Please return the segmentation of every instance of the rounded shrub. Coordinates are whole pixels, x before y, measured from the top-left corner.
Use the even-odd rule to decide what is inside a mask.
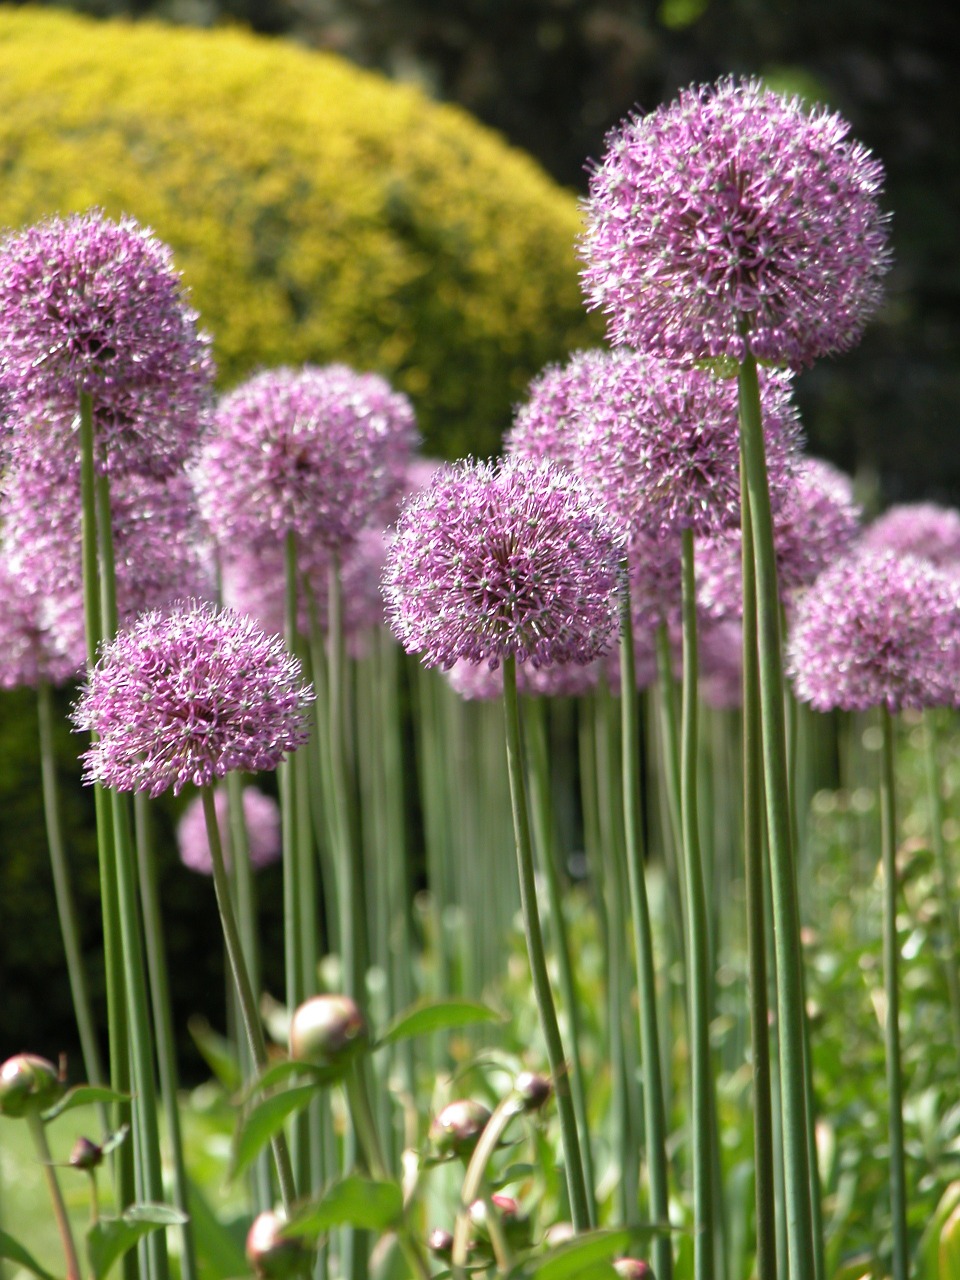
[[[556,186],[534,162],[461,112],[331,56],[233,30],[200,31],[142,22],[98,22],[52,10],[2,7],[0,19],[0,226],[17,227],[47,215],[100,207],[113,216],[128,212],[171,244],[205,326],[211,331],[224,388],[261,365],[340,361],[384,374],[415,402],[428,451],[449,455],[493,452],[528,381],[545,363],[598,340],[603,328],[582,309],[574,247],[581,220],[574,196]]]

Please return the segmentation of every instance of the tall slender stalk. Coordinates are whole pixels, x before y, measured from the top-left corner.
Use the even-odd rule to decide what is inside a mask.
[[[742,515],[743,651],[743,832],[749,980],[748,991],[752,1056],[754,1131],[754,1179],[756,1226],[756,1280],[777,1280],[775,1183],[774,1178],[768,992],[767,981],[764,872],[763,788],[756,618],[756,584],[752,552],[752,531],[749,499],[741,457]]]
[[[588,1230],[590,1214],[575,1114],[572,1102],[566,1063],[551,990],[536,900],[536,881],[523,757],[516,677],[516,658],[510,654],[503,660],[503,675],[506,749],[513,817],[522,912],[534,991],[553,1081],[559,1115],[572,1222],[577,1232]]]
[[[686,939],[688,1000],[688,1028],[691,1068],[691,1136],[695,1231],[694,1236],[694,1269],[697,1280],[713,1280],[716,1264],[715,1231],[718,1217],[713,1196],[713,1076],[710,1045],[710,948],[699,827],[698,794],[698,668],[694,546],[693,530],[685,529],[682,535],[683,666],[681,720],[681,811],[682,853],[688,898]]]
[[[815,1273],[807,1132],[802,963],[786,750],[779,594],[756,359],[748,355],[739,370],[740,428],[757,590],[757,635],[760,681],[761,727],[775,944],[782,1121],[787,1219],[787,1241],[791,1280],[805,1280]]]
[[[893,1239],[892,1280],[908,1280],[907,1210],[903,1110],[903,1098],[899,1022],[899,948],[896,916],[898,893],[898,876],[896,863],[895,738],[893,719],[888,707],[880,706],[880,719],[882,738],[880,792],[880,808],[883,885],[883,963],[886,1004],[885,1033],[886,1072],[889,1103],[890,1186]]]
[[[621,709],[621,755],[625,841],[631,920],[634,940],[639,1006],[639,1026],[642,1058],[644,1115],[650,1195],[650,1216],[656,1223],[669,1223],[669,1192],[666,1150],[667,1132],[663,1094],[652,932],[646,887],[642,841],[639,759],[640,740],[633,633],[627,564],[623,564],[620,604]],[[658,1232],[653,1241],[653,1268],[658,1280],[671,1280],[673,1269],[672,1245],[668,1235]]]
[[[237,990],[244,1027],[256,1067],[261,1073],[268,1064],[266,1044],[254,994],[244,958],[241,937],[233,907],[228,874],[225,865],[212,786],[204,786],[201,792],[208,842],[210,849],[215,891],[230,965]],[[285,1137],[281,1132],[272,1141],[281,1197],[285,1211],[289,1213],[296,1196],[293,1169]]]
[[[952,873],[943,831],[944,817],[941,774],[939,756],[939,739],[936,710],[928,709],[924,716],[924,746],[931,841],[936,863],[938,884],[946,946],[945,973],[953,1023],[954,1043],[960,1065],[960,933]]]
[[[99,1085],[105,1082],[86,976],[86,970],[80,941],[77,913],[63,838],[57,777],[54,725],[53,691],[49,682],[41,679],[37,687],[38,718],[43,805],[58,914],[66,959],[73,1006],[79,1033],[86,1077],[90,1083]],[[110,1127],[106,1109],[101,1103],[100,1115],[105,1131]]]
[[[69,1217],[57,1177],[56,1170],[46,1138],[43,1121],[36,1110],[27,1110],[26,1117],[32,1140],[47,1183],[66,1264],[66,1280],[81,1280],[81,1272]]]

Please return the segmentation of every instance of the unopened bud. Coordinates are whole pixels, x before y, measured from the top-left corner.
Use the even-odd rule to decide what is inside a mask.
[[[529,1112],[537,1111],[544,1105],[551,1095],[552,1087],[550,1080],[545,1076],[529,1071],[524,1071],[518,1075],[515,1081],[515,1091],[523,1102],[525,1110]]]
[[[325,994],[310,998],[299,1006],[294,1013],[290,1025],[290,1051],[294,1058],[323,1067],[344,1067],[367,1045],[369,1037],[365,1018],[355,1001],[348,996],[336,994]]]
[[[628,1257],[623,1257],[613,1261],[613,1266],[618,1276],[622,1277],[626,1280],[654,1280],[654,1274],[648,1263],[644,1260]]]
[[[21,1117],[30,1112],[41,1112],[46,1110],[58,1100],[64,1091],[64,1084],[54,1064],[36,1055],[20,1054],[9,1059],[0,1066],[0,1113],[9,1117]]]
[[[452,1234],[443,1228],[438,1227],[433,1229],[428,1236],[427,1245],[430,1252],[440,1257],[449,1258],[452,1254],[454,1239]]]
[[[250,1227],[246,1240],[246,1256],[257,1276],[262,1280],[285,1280],[303,1270],[310,1254],[301,1238],[284,1239],[280,1233],[286,1221],[282,1216],[272,1211],[266,1211],[259,1214]]]
[[[82,1170],[89,1171],[99,1166],[103,1160],[103,1149],[87,1137],[79,1136],[72,1149],[68,1162],[71,1167]]]
[[[453,1155],[465,1158],[470,1155],[491,1116],[489,1109],[479,1102],[469,1099],[451,1102],[435,1117],[430,1127],[429,1134],[438,1152],[444,1155]]]

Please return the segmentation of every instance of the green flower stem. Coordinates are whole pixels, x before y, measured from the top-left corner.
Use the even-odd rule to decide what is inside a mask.
[[[896,864],[896,817],[894,760],[895,752],[895,733],[891,712],[884,706],[880,707],[882,739],[880,792],[880,812],[883,879],[883,959],[886,1006],[885,1032],[886,1070],[889,1104],[890,1184],[893,1247],[892,1280],[908,1280],[907,1212],[902,1082],[899,1021],[899,948],[896,917],[898,893],[898,876]]]
[[[391,1180],[391,1175],[386,1165],[364,1074],[364,1060],[360,1059],[350,1065],[344,1078],[344,1084],[353,1125],[369,1169],[375,1179],[386,1181]],[[430,1280],[430,1270],[405,1221],[396,1226],[398,1244],[413,1274],[421,1280]]]
[[[488,1164],[513,1118],[520,1112],[521,1106],[516,1096],[512,1092],[500,1101],[486,1124],[469,1160],[460,1194],[460,1207],[455,1224],[452,1254],[453,1276],[462,1278],[464,1274],[471,1229],[470,1207],[481,1194]]]
[[[534,861],[523,759],[516,676],[516,658],[510,654],[503,661],[503,675],[506,749],[515,837],[522,912],[533,985],[557,1100],[572,1222],[576,1232],[588,1230],[590,1215],[575,1114],[572,1102],[566,1062],[550,985],[537,907]]]
[[[146,952],[156,1038],[161,1096],[173,1167],[174,1202],[187,1218],[180,1228],[182,1245],[180,1259],[182,1280],[196,1280],[198,1273],[195,1245],[190,1217],[188,1184],[178,1102],[178,1077],[175,1039],[154,847],[149,799],[143,792],[134,795],[134,813]]]
[[[646,887],[642,841],[639,759],[640,738],[633,633],[627,566],[623,566],[620,602],[621,718],[623,808],[630,909],[634,941],[639,1005],[639,1027],[642,1059],[644,1115],[650,1195],[650,1216],[655,1223],[669,1223],[669,1191],[666,1149],[667,1131],[664,1106],[652,931]],[[666,1234],[657,1233],[652,1244],[653,1270],[659,1280],[671,1280],[673,1269],[672,1243]]]
[[[943,832],[944,813],[939,752],[937,712],[929,708],[925,713],[924,743],[931,842],[935,857],[944,930],[946,937],[946,955],[945,970],[949,1000],[953,1019],[954,1043],[960,1062],[960,934],[956,901],[953,890],[953,877]]]
[[[743,656],[743,828],[749,981],[748,990],[752,1056],[754,1131],[754,1177],[756,1228],[756,1280],[777,1280],[775,1183],[774,1178],[769,1020],[766,954],[764,867],[763,785],[756,619],[756,582],[753,561],[749,495],[744,480],[741,460],[742,508]]]
[[[254,994],[244,959],[242,943],[232,903],[228,873],[225,866],[216,811],[213,787],[200,788],[212,866],[215,891],[230,965],[237,990],[244,1027],[257,1071],[262,1072],[268,1065],[266,1045]],[[285,1211],[289,1213],[296,1197],[293,1170],[285,1137],[281,1132],[272,1141],[282,1203]]]
[[[47,1184],[66,1262],[66,1280],[81,1280],[81,1271],[69,1217],[56,1174],[56,1170],[46,1138],[43,1121],[35,1110],[28,1110],[25,1117]]]
[[[774,930],[788,1255],[791,1280],[803,1280],[816,1274],[807,1136],[802,964],[786,746],[779,593],[756,361],[749,355],[739,369],[739,392],[741,443],[749,508],[757,593],[757,639],[760,675],[761,728]]]
[[[682,855],[688,898],[686,940],[688,999],[688,1030],[691,1065],[691,1125],[694,1214],[694,1272],[698,1280],[712,1280],[716,1264],[714,1235],[718,1219],[713,1194],[713,1077],[710,1042],[710,964],[706,901],[700,843],[698,797],[698,669],[694,542],[693,530],[682,530],[683,675],[681,717],[681,806]]]
[[[73,1005],[79,1032],[86,1076],[89,1083],[101,1085],[105,1082],[80,941],[76,907],[63,838],[58,789],[54,729],[55,719],[52,688],[48,681],[41,680],[37,688],[38,718],[43,805],[59,921],[63,940]],[[106,1107],[100,1103],[99,1114],[105,1131],[109,1131],[110,1123]]]
[[[572,1100],[578,1128],[586,1187],[590,1226],[597,1226],[597,1213],[594,1192],[595,1187],[586,1096],[580,1053],[580,1003],[575,984],[563,911],[562,897],[556,863],[555,834],[551,806],[549,758],[545,720],[546,704],[543,698],[531,699],[526,720],[528,757],[530,764],[530,795],[535,844],[539,852],[539,866],[547,887],[549,914],[561,996],[566,1009],[572,1044],[570,1059]]]

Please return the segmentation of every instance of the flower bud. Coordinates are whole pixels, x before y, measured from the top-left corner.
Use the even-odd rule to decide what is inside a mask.
[[[546,1103],[552,1091],[552,1085],[548,1077],[529,1071],[523,1071],[516,1077],[514,1088],[524,1106],[524,1110],[531,1112],[537,1111]]]
[[[36,1055],[20,1054],[8,1059],[0,1068],[0,1114],[12,1117],[21,1117],[28,1113],[45,1111],[57,1101],[64,1091],[64,1084],[54,1064]]]
[[[364,1016],[353,999],[345,995],[325,994],[310,998],[299,1006],[294,1013],[290,1025],[290,1051],[294,1058],[323,1067],[345,1067],[368,1043],[368,1028]]]
[[[622,1277],[626,1280],[654,1280],[654,1273],[646,1261],[630,1257],[621,1257],[613,1261],[613,1266],[618,1276]]]
[[[68,1160],[70,1167],[86,1171],[91,1171],[100,1165],[103,1160],[103,1149],[87,1137],[81,1136],[76,1140]]]
[[[266,1211],[259,1214],[250,1227],[246,1240],[246,1256],[256,1275],[262,1280],[286,1280],[298,1272],[302,1272],[310,1256],[302,1238],[283,1239],[280,1234],[286,1220],[274,1211]]]
[[[469,1099],[451,1102],[435,1117],[430,1127],[429,1135],[439,1153],[443,1155],[454,1155],[465,1159],[469,1157],[492,1114],[482,1103]]]
[[[428,1235],[427,1246],[430,1252],[440,1257],[449,1258],[452,1254],[454,1239],[452,1234],[444,1228],[436,1227]]]

